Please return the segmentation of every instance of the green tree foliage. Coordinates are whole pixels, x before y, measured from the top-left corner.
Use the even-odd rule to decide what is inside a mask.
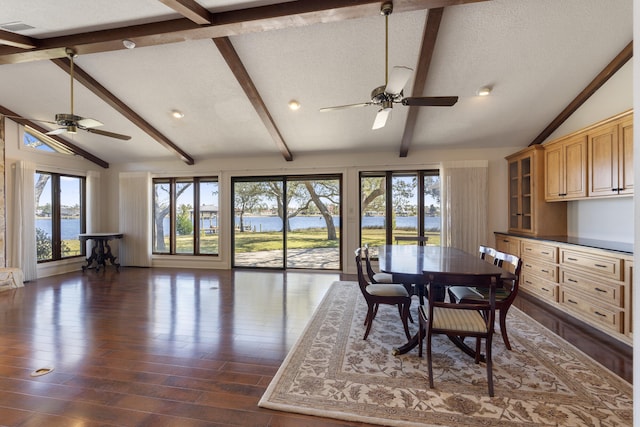
[[[52,246],[51,237],[42,229],[36,227],[36,238],[37,260],[50,260],[52,257]]]
[[[191,220],[190,210],[193,208],[189,205],[184,205],[184,204],[179,207],[180,211],[176,219],[176,230],[179,235],[191,235],[193,232],[193,224]]]

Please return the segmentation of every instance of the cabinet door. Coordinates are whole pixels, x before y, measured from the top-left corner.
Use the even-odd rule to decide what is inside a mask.
[[[590,177],[589,196],[612,196],[618,194],[618,124],[609,124],[593,131],[589,138],[589,165]]]
[[[633,117],[627,117],[621,122],[619,130],[620,136],[618,157],[619,161],[618,178],[618,182],[619,194],[633,194],[634,190],[633,186],[634,182],[633,153]]]
[[[583,198],[587,196],[587,141],[586,136],[582,135],[569,140],[564,143],[564,158],[565,184],[564,189],[565,199],[574,198]]]
[[[552,144],[554,145],[545,146],[545,200],[548,201],[563,200],[564,188],[564,163],[562,159],[563,155],[562,144]]]

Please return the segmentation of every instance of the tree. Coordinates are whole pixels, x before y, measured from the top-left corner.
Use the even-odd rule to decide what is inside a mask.
[[[361,214],[363,214],[370,209],[376,212],[384,211],[383,207],[384,205],[384,197],[386,189],[386,184],[385,177],[365,177],[362,181],[361,196],[362,194],[361,207]]]
[[[176,221],[176,230],[177,234],[182,235],[189,235],[193,233],[193,225],[190,212],[192,211],[192,205],[184,204],[179,207],[180,212],[177,216]]]
[[[164,237],[164,218],[169,214],[171,205],[170,203],[171,197],[170,184],[168,183],[154,185],[154,190],[155,194],[154,201],[154,223],[156,232],[155,235],[155,250],[163,252],[166,248]],[[176,186],[176,199],[191,186],[191,183],[184,183],[184,185]],[[165,197],[161,197],[161,193],[166,193]]]
[[[259,182],[236,182],[234,189],[234,204],[236,212],[239,216],[240,222],[240,231],[245,232],[244,219],[245,213],[255,210],[260,205],[264,192],[263,184]]]
[[[324,181],[304,181],[304,184],[313,202],[320,212],[325,221],[327,228],[327,240],[337,240],[337,235],[334,223],[333,222],[333,218],[326,205],[322,200],[324,198],[330,201],[335,205],[339,205],[339,200],[333,200],[333,197],[338,198],[339,194],[338,181]]]

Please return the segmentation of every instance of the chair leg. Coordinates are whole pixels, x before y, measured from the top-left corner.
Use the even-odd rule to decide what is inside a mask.
[[[503,340],[505,345],[508,350],[512,350],[509,339],[508,338],[506,327],[506,316],[508,308],[507,309],[503,309],[499,310],[499,315],[500,327]]]
[[[369,305],[368,308],[367,314],[365,320],[366,330],[364,335],[363,340],[366,340],[370,332],[373,320],[375,316],[374,311],[374,305]],[[375,305],[376,307],[377,309],[377,305]]]
[[[401,317],[405,333],[407,340],[411,340],[411,337],[408,326],[408,318],[410,315],[409,311],[410,312],[409,308],[410,306],[410,301],[409,303],[403,304],[399,304],[399,309],[401,305],[402,306],[401,315]]]
[[[492,343],[492,338],[490,333],[486,340],[486,365],[487,371],[488,389],[490,397],[494,397],[494,387],[492,369],[492,353],[491,349]]]
[[[431,342],[432,338],[430,334],[429,335],[429,331],[427,328],[427,334],[426,338],[427,342],[426,344],[427,360],[428,368],[429,384],[430,388],[434,388],[433,372],[432,359],[432,353]]]

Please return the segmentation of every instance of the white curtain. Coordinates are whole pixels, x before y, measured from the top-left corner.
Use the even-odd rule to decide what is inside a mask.
[[[442,245],[457,248],[473,254],[477,252],[479,245],[488,243],[488,170],[488,161],[458,161],[443,163],[441,171],[442,193],[441,209],[442,213]]]
[[[37,280],[37,259],[35,225],[35,191],[34,186],[35,164],[28,161],[19,161],[15,163],[13,186],[13,197],[11,223],[8,227],[11,234],[9,237],[11,258],[9,262],[9,267],[19,268],[23,271],[24,281]]]
[[[88,171],[86,179],[87,191],[87,203],[86,201],[87,216],[86,231],[89,233],[93,233],[100,232],[101,230],[100,187],[100,173],[96,171]]]
[[[151,267],[151,190],[152,182],[150,173],[145,172],[135,173],[121,173],[119,177],[119,231],[124,234],[119,247],[119,255],[120,263],[125,266]]]

